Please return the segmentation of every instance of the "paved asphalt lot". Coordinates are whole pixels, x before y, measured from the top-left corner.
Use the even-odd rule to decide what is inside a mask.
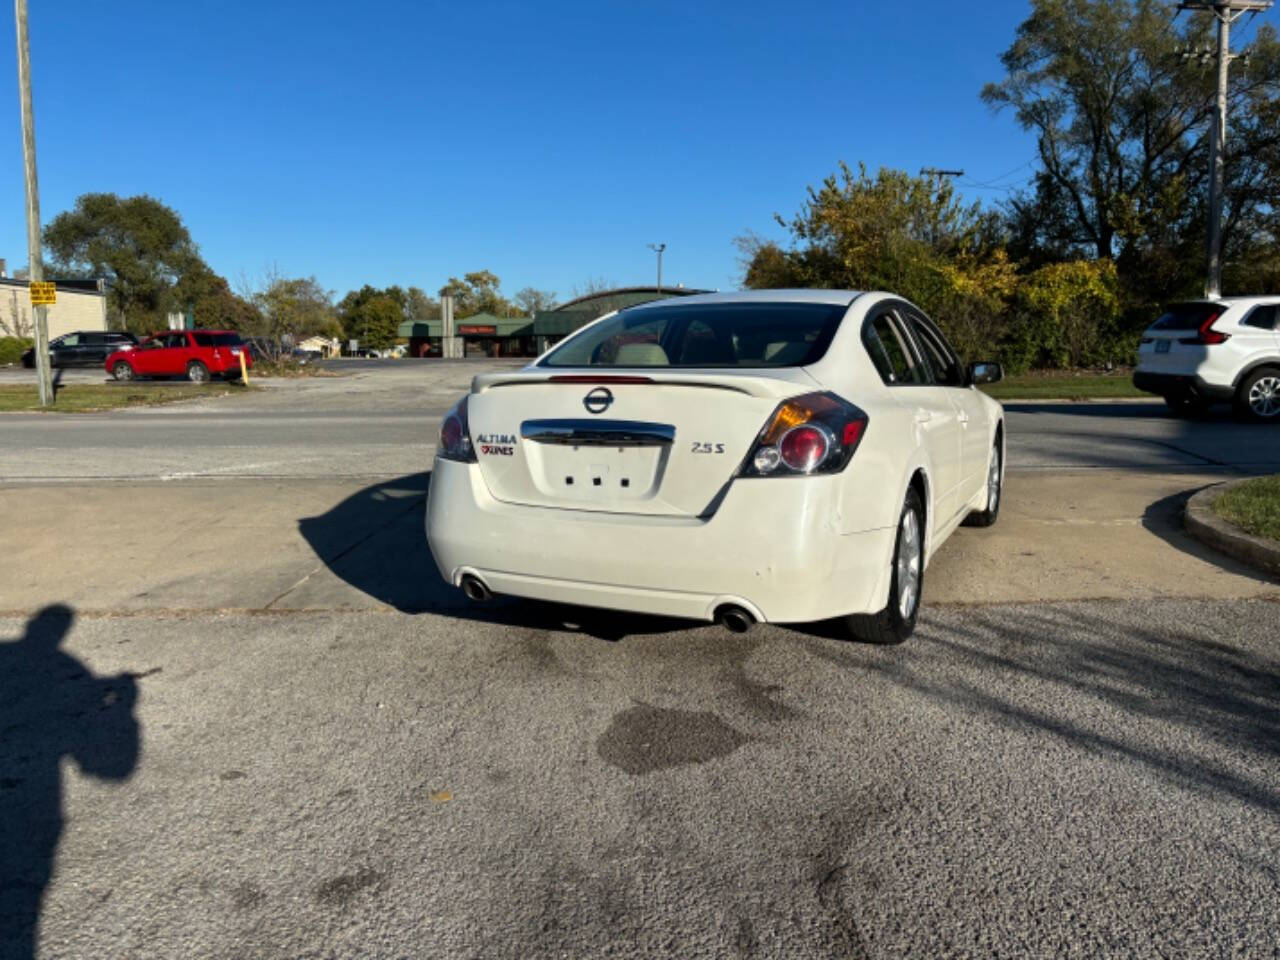
[[[88,417],[0,416],[0,710],[0,957],[22,957],[40,893],[39,956],[288,957],[407,956],[1275,956],[1280,834],[1280,587],[1193,544],[1178,531],[1177,507],[1189,491],[1229,475],[1280,470],[1280,436],[1222,418],[1182,423],[1143,403],[1011,407],[1009,499],[997,528],[960,532],[930,567],[922,629],[906,646],[884,649],[841,642],[825,626],[760,628],[741,638],[712,627],[509,601],[474,608],[433,577],[421,539],[421,499],[436,418],[480,365],[363,365],[354,377],[290,381],[244,398]]]

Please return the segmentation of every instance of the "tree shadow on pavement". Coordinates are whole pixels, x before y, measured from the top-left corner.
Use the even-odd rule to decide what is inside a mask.
[[[299,531],[320,560],[340,579],[380,602],[404,613],[433,613],[483,622],[588,634],[599,639],[615,641],[630,635],[664,633],[692,625],[688,621],[500,597],[479,605],[441,577],[425,538],[425,510],[430,471],[373,484],[351,495],[320,516],[300,520]]]
[[[129,778],[136,767],[140,749],[139,729],[133,711],[137,693],[136,678],[130,674],[98,678],[74,657],[58,649],[74,621],[72,609],[59,605],[45,608],[29,621],[23,637],[0,643],[0,956],[9,960],[33,959],[41,902],[52,876],[54,858],[63,826],[61,760],[69,756],[86,775],[117,781]]]
[[[945,608],[928,615],[917,635],[901,647],[880,650],[808,642],[811,653],[847,669],[864,670],[975,717],[1039,736],[1047,734],[1089,755],[1136,764],[1176,785],[1210,794],[1227,794],[1267,812],[1280,812],[1280,660],[1265,646],[1270,632],[1262,624],[1280,621],[1280,605],[1261,600],[1239,602],[1234,608],[1243,617],[1247,606],[1254,612],[1250,639],[1222,615],[1223,606],[1173,601],[1157,619],[1130,604],[1111,602],[1030,607]]]

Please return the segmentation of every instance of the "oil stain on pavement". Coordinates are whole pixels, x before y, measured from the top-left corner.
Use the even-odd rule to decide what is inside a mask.
[[[752,738],[728,725],[713,713],[659,708],[644,704],[638,704],[615,716],[597,742],[597,753],[606,763],[629,774],[638,775],[675,767],[704,763],[731,753]]]

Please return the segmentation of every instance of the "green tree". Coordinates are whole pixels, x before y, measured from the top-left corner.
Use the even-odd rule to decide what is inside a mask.
[[[338,305],[338,312],[346,338],[358,340],[362,346],[384,349],[393,345],[397,337],[399,324],[406,319],[406,307],[417,299],[398,286],[379,289],[366,284],[359,290],[349,292]]]
[[[128,328],[138,330],[164,325],[164,314],[180,306],[174,295],[175,284],[188,272],[203,267],[197,249],[176,211],[147,195],[121,198],[111,193],[92,193],[79,196],[73,209],[59,214],[44,229],[44,243],[50,253],[52,272],[64,276],[105,277],[108,281],[109,306],[120,314]]]
[[[500,294],[500,278],[486,269],[465,274],[461,280],[453,276],[440,292],[454,296],[455,302],[455,315],[460,318],[480,313],[488,313],[500,316],[513,316],[517,314],[517,308]]]
[[[516,293],[513,299],[516,306],[527,316],[532,316],[541,311],[551,310],[556,304],[556,294],[552,291],[545,291],[530,287],[525,287]]]
[[[177,309],[185,310],[190,307],[197,326],[205,328],[242,330],[249,333],[261,327],[263,320],[261,311],[255,303],[234,293],[225,279],[201,262],[189,268],[176,282],[172,295]]]
[[[439,302],[430,297],[421,288],[410,286],[406,292],[406,299],[404,307],[405,319],[417,323],[421,323],[440,318],[440,307]]]
[[[1081,256],[1115,260],[1132,299],[1145,302],[1196,291],[1201,277],[1207,213],[1208,135],[1216,82],[1211,72],[1178,56],[1179,48],[1202,45],[1210,30],[1207,14],[1177,18],[1177,4],[1160,0],[1033,0],[1031,14],[1018,28],[1014,42],[1002,56],[1006,78],[983,89],[982,98],[996,110],[1011,109],[1019,125],[1035,134],[1039,161],[1032,190],[1011,200],[1009,214],[1015,256],[1027,256],[1033,265]],[[1265,24],[1257,33],[1249,66],[1234,66],[1230,91],[1231,121],[1223,240],[1227,260],[1251,260],[1259,247],[1274,247],[1280,186],[1280,50],[1274,29]]]
[[[332,294],[323,288],[314,277],[292,278],[269,276],[263,289],[254,296],[254,303],[262,313],[262,327],[254,332],[277,339],[292,338],[295,342],[312,336],[339,337],[343,331],[332,303]]]
[[[1006,310],[1016,282],[1016,269],[1004,253],[997,216],[961,202],[950,185],[882,168],[873,179],[861,166],[857,173],[842,163],[838,174],[827,177],[818,188],[809,188],[807,200],[792,219],[774,218],[792,234],[789,250],[751,234],[737,239],[744,261],[744,285],[750,288],[807,287],[893,291],[919,304],[934,317],[964,354],[990,353],[991,345],[1003,336]]]

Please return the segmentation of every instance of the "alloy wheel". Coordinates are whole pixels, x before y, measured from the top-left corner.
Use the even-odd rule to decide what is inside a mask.
[[[897,577],[899,613],[904,621],[910,620],[914,613],[919,596],[919,590],[922,554],[919,517],[914,509],[908,509],[903,515],[899,528],[897,558]]]
[[[1280,415],[1280,376],[1269,375],[1260,378],[1250,387],[1248,398],[1249,409],[1258,417],[1269,418]]]

